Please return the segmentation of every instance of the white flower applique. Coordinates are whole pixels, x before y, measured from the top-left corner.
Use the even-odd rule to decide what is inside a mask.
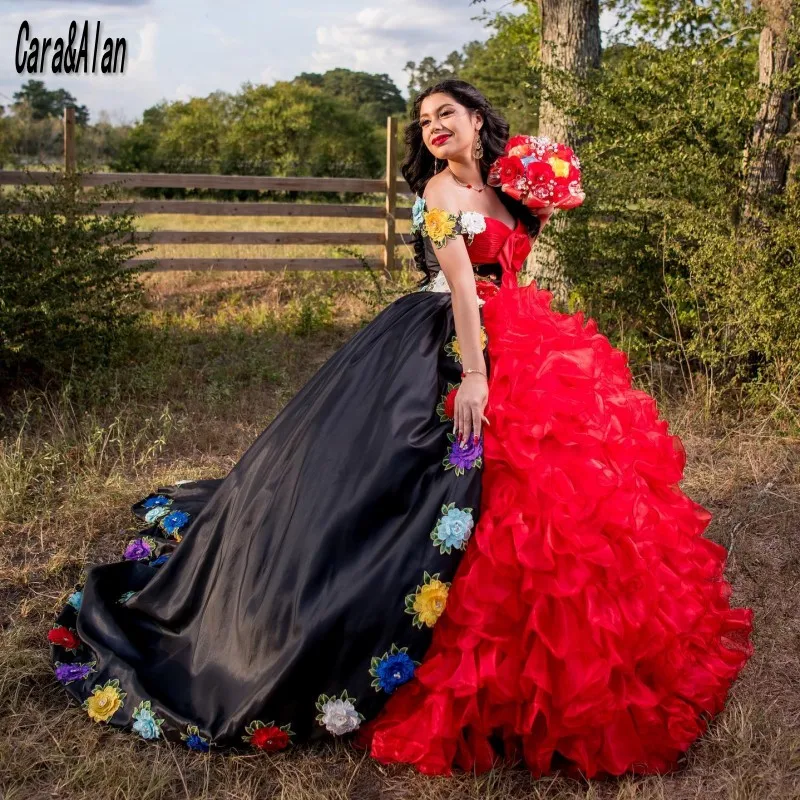
[[[473,242],[474,236],[486,230],[486,224],[484,215],[479,212],[473,211],[461,212],[460,218],[461,228],[461,232],[468,234],[468,242],[471,246]]]
[[[345,689],[338,698],[334,696],[329,697],[323,693],[319,697],[316,703],[316,708],[320,712],[315,719],[333,735],[341,735],[351,732],[359,727],[365,716],[356,710],[354,704],[356,698],[348,696]]]

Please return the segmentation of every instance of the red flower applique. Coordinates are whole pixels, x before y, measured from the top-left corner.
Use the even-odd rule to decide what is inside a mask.
[[[67,650],[76,650],[81,646],[81,642],[76,633],[62,625],[57,625],[48,632],[48,640],[53,644],[62,647]]]
[[[265,724],[259,720],[254,720],[245,729],[248,735],[241,738],[256,748],[266,752],[275,752],[285,749],[290,742],[290,737],[294,735],[290,725],[276,726],[273,721]]]
[[[455,398],[460,384],[455,384],[447,383],[447,392],[442,397],[436,408],[439,419],[443,422],[454,419],[454,412]]]
[[[478,298],[485,301],[497,294],[499,288],[491,279],[477,279],[475,285]]]

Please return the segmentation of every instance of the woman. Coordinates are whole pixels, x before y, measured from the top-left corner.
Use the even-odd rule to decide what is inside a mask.
[[[710,516],[678,490],[684,455],[646,394],[632,389],[624,356],[580,316],[551,311],[548,292],[517,284],[517,274],[551,208],[539,217],[485,185],[487,170],[508,139],[508,126],[471,85],[450,79],[421,93],[415,103],[402,173],[418,196],[412,213],[417,263],[426,274],[419,289],[396,300],[330,358],[257,438],[226,477],[163,486],[132,507],[147,527],[128,545],[122,561],[93,568],[50,630],[56,675],[94,721],[126,727],[146,739],[170,739],[200,751],[215,746],[280,750],[305,740],[344,735],[382,762],[409,762],[422,772],[448,774],[454,766],[479,770],[520,758],[537,774],[562,766],[589,775],[668,770],[724,703],[728,689],[750,653],[751,611],[729,607],[723,549],[700,536]]]

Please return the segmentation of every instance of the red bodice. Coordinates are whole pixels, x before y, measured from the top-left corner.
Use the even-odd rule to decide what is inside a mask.
[[[467,249],[473,265],[500,263],[503,269],[502,284],[513,286],[517,285],[516,275],[523,265],[531,249],[531,244],[527,229],[522,221],[518,219],[515,229],[511,228],[499,219],[484,215],[487,229],[475,235],[471,244],[467,243]]]

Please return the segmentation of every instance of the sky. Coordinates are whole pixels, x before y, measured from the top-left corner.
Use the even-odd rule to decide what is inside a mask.
[[[13,94],[29,79],[42,80],[49,90],[63,88],[89,109],[91,122],[97,122],[102,112],[113,123],[130,123],[140,118],[143,110],[162,100],[172,101],[205,96],[216,90],[235,92],[246,82],[270,84],[277,80],[289,80],[302,72],[321,72],[337,67],[389,75],[405,97],[408,76],[404,64],[431,56],[438,60],[472,40],[485,41],[492,33],[476,18],[483,9],[515,12],[510,0],[489,0],[472,6],[468,0],[262,0],[258,2],[239,0],[61,0],[0,0],[0,105],[10,105]],[[30,24],[30,37],[67,39],[71,21],[76,20],[80,30],[88,19],[93,42],[96,21],[101,23],[101,39],[123,37],[128,41],[125,72],[108,75],[99,73],[53,74],[48,66],[44,72],[18,74],[15,64],[18,37],[23,20]],[[601,27],[605,32],[615,21],[602,16]]]

